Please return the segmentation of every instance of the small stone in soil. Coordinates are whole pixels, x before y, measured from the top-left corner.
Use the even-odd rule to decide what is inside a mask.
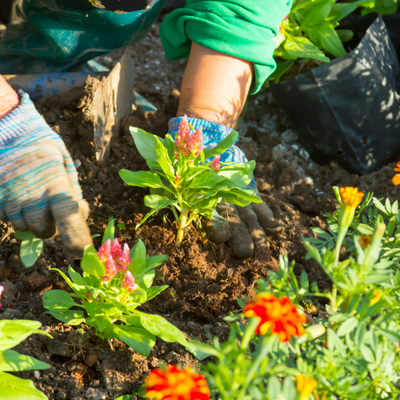
[[[52,284],[51,279],[47,277],[34,272],[34,273],[28,276],[25,281],[25,285],[29,292],[43,291],[49,290],[52,288]]]
[[[87,399],[94,400],[105,400],[106,398],[106,394],[101,391],[97,389],[90,388],[86,391],[86,395]]]
[[[15,299],[15,295],[17,288],[12,282],[6,281],[2,281],[4,282],[0,282],[0,286],[4,286],[4,291],[2,294],[1,299],[1,303],[3,307],[7,307],[11,305]]]

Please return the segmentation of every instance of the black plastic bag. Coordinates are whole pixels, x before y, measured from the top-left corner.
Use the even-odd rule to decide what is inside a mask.
[[[400,67],[396,51],[382,17],[376,14],[370,14],[346,22],[343,28],[352,29],[355,33],[353,41],[361,39],[358,45],[348,54],[293,78],[270,87],[271,92],[290,119],[301,143],[316,162],[324,164],[334,159],[348,171],[363,174],[376,170],[385,163],[396,160],[400,162]],[[393,37],[400,54],[400,14],[388,16],[388,24],[393,30]]]

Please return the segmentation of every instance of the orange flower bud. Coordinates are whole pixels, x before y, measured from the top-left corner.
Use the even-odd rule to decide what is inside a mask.
[[[364,194],[362,192],[358,191],[358,188],[350,187],[341,187],[339,188],[340,192],[342,201],[344,206],[346,206],[354,208],[354,209],[358,207],[358,206],[361,202]]]
[[[376,290],[374,290],[373,293],[374,297],[370,300],[369,305],[372,306],[374,305],[380,300],[381,296],[380,292]]]

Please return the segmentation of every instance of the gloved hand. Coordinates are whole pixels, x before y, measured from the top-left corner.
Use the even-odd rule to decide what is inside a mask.
[[[55,234],[55,222],[56,223],[67,250],[72,256],[78,257],[82,255],[85,246],[92,243],[90,232],[86,222],[89,209],[87,203],[83,200],[75,166],[61,138],[54,132],[50,128],[36,110],[28,95],[20,91],[20,105],[9,114],[0,120],[0,220],[11,223],[16,230],[21,231],[31,230],[37,237],[48,238]]]
[[[244,259],[252,256],[254,252],[255,247],[268,251],[268,242],[267,235],[272,235],[277,234],[283,231],[283,227],[276,221],[270,208],[264,202],[259,204],[253,203],[245,207],[238,207],[225,203],[218,204],[217,208],[214,212],[214,217],[208,223],[207,229],[210,240],[216,243],[221,243],[228,242],[234,253],[239,258]],[[231,133],[233,129],[217,123],[195,118],[188,118],[188,122],[196,129],[201,125],[203,134],[203,143],[206,148],[213,148]],[[233,162],[242,163],[247,161],[246,157],[242,150],[234,145],[221,155],[221,162]],[[173,138],[178,131],[179,125],[183,117],[172,118],[169,122],[169,133]],[[246,189],[250,189],[257,190],[255,180],[253,175],[252,181]]]

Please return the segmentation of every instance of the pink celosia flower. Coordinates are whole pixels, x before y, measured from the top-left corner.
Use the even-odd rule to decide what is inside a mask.
[[[220,168],[220,164],[219,166],[221,155],[217,155],[213,160],[210,165],[211,168],[215,170],[213,171],[218,171]]]
[[[124,276],[124,280],[121,284],[121,286],[125,288],[130,292],[131,292],[138,287],[137,286],[134,282],[135,282],[135,278],[133,276],[130,271],[126,271]]]
[[[111,241],[109,238],[99,249],[99,250],[97,253],[101,261],[101,262],[105,263],[107,260],[109,253],[110,255],[111,249]]]
[[[114,260],[116,261],[118,257],[120,257],[122,253],[122,250],[121,245],[119,242],[118,238],[115,238],[112,243],[111,248],[111,254]]]
[[[105,263],[105,266],[106,274],[103,278],[104,283],[105,282],[109,282],[118,274],[118,270],[116,266],[115,261],[112,256],[113,255],[109,254]]]
[[[182,119],[179,126],[177,135],[175,139],[175,147],[176,145],[175,157],[178,158],[181,152],[183,156],[187,156],[190,154],[189,143],[190,145],[191,134],[186,114]]]
[[[1,297],[1,296],[4,290],[4,286],[0,286],[0,299]],[[0,302],[0,306],[1,308],[1,304]]]
[[[197,157],[201,154],[200,153],[203,149],[203,145],[202,126],[198,127],[194,134],[191,136],[189,146],[191,152]]]
[[[129,248],[128,244],[125,243],[120,258],[119,258],[117,266],[118,270],[123,271],[125,271],[129,265],[131,260],[129,254],[130,249]]]

